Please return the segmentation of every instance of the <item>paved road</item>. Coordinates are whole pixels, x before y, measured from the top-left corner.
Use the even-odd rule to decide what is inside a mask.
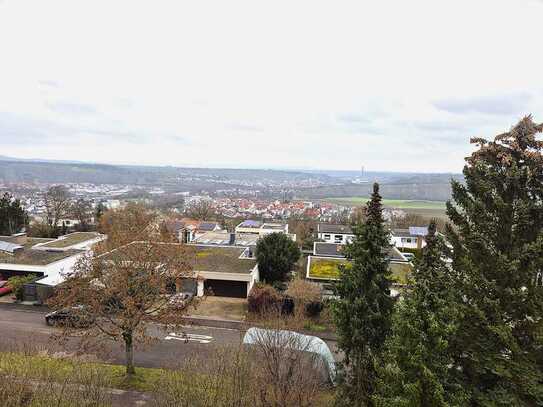
[[[236,330],[195,326],[189,327],[184,327],[182,332],[177,332],[172,335],[156,326],[149,330],[158,340],[143,349],[137,349],[135,353],[135,362],[137,366],[171,368],[177,367],[181,362],[190,358],[211,356],[219,346],[240,344],[244,333]],[[63,351],[69,352],[74,350],[76,346],[75,342],[71,342],[61,347],[50,339],[52,333],[58,332],[57,328],[49,327],[45,324],[44,317],[46,311],[40,309],[12,308],[0,307],[0,350],[8,348],[16,344],[21,345],[27,343],[40,346],[52,352]],[[112,344],[107,346],[106,351],[94,354],[96,358],[105,362],[117,364],[124,364],[124,353],[120,344]],[[335,343],[329,343],[331,350],[335,350]]]
[[[185,327],[174,335],[155,326],[150,329],[151,334],[159,339],[148,346],[135,352],[135,362],[137,366],[148,367],[176,367],[181,361],[193,356],[205,356],[212,353],[219,346],[239,344],[242,338],[243,333],[235,330],[203,327]],[[0,307],[0,350],[8,348],[15,344],[20,345],[27,343],[43,347],[53,352],[60,350],[59,345],[51,340],[51,334],[59,332],[58,328],[50,327],[45,324],[44,318],[45,312],[41,310],[6,309]],[[111,363],[120,364],[124,363],[124,355],[120,344],[112,344],[107,347],[107,351],[94,355],[99,359]],[[62,347],[63,350],[70,351],[75,350],[75,341]],[[188,334],[185,338],[182,333]]]

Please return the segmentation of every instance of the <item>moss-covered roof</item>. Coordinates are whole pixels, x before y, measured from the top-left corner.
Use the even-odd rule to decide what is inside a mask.
[[[256,259],[239,258],[245,250],[245,248],[235,247],[221,247],[199,246],[188,246],[190,250],[195,250],[194,270],[197,271],[222,272],[231,273],[244,273],[248,274],[253,270],[256,265]]]
[[[56,251],[38,250],[33,248],[36,244],[45,242],[48,240],[44,239],[28,238],[26,243],[22,244],[23,249],[12,255],[4,252],[0,252],[0,264],[12,264],[36,266],[43,266],[69,257],[83,252],[79,250]],[[2,240],[10,241],[11,240],[2,238]]]
[[[307,277],[317,279],[335,280],[339,279],[340,273],[340,265],[344,265],[347,269],[353,265],[347,259],[341,258],[327,258],[311,256],[309,260],[310,263]],[[395,263],[390,262],[390,267],[392,274],[392,280],[397,283],[402,284],[406,284],[407,282],[408,276],[411,270],[409,263]]]
[[[258,262],[253,258],[247,258],[241,257],[247,248],[242,247],[230,246],[196,245],[189,244],[185,245],[170,243],[172,249],[176,247],[183,248],[186,252],[187,261],[191,266],[192,270],[198,272],[212,272],[235,273],[250,274]],[[124,251],[128,250],[127,256],[131,256],[130,252],[128,248],[134,245],[149,245],[149,243],[138,242],[134,242],[130,244],[103,255],[103,259],[123,259]]]
[[[95,239],[101,235],[95,232],[75,232],[59,238],[43,245],[41,247],[54,248],[64,248],[79,244],[87,241]]]

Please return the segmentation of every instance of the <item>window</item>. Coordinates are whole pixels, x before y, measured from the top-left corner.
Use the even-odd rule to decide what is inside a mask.
[[[335,238],[335,242],[338,243],[342,242],[343,240],[343,235],[335,235],[334,238]]]
[[[331,236],[330,234],[324,234],[324,239],[326,240],[330,240]]]
[[[536,278],[535,285],[538,286],[543,287],[543,272],[539,272],[536,274]]]

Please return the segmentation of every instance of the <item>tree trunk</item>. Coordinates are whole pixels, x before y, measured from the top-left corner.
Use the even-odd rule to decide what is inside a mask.
[[[133,337],[132,332],[124,332],[123,337],[125,342],[126,374],[128,376],[135,374],[135,369],[133,359]]]

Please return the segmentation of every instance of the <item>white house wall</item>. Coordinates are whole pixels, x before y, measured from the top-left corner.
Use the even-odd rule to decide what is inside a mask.
[[[350,242],[354,239],[354,235],[352,234],[331,233],[327,233],[319,232],[318,235],[319,240],[321,240],[328,243],[341,244],[346,244]]]

